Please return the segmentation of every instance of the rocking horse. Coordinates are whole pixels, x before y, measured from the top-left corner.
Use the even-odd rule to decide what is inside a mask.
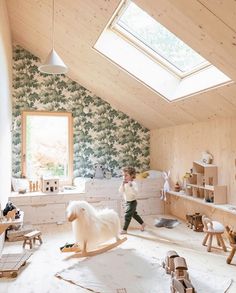
[[[76,242],[75,244],[67,244],[60,248],[62,252],[76,252],[78,257],[84,257],[96,255],[107,251],[121,244],[128,239],[126,237],[122,238],[119,237],[120,229],[120,221],[117,213],[113,209],[108,209],[96,210],[92,205],[85,201],[73,201],[68,204],[67,210],[67,215],[68,221],[72,222],[73,231],[75,236]],[[110,244],[104,245],[104,243],[114,238],[117,240]],[[102,243],[103,247],[99,248]]]

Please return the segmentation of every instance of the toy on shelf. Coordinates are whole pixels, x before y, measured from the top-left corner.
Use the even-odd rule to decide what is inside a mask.
[[[208,152],[209,151],[204,151],[203,153],[202,151],[201,160],[202,162],[206,164],[212,164],[213,160],[213,155]]]
[[[230,243],[231,249],[230,255],[228,257],[226,261],[229,265],[230,264],[233,258],[236,251],[236,232],[235,232],[228,226],[225,227],[228,238]]]
[[[32,192],[38,192],[40,189],[40,182],[39,180],[35,180],[34,182],[34,180],[30,180],[29,183],[29,191]]]
[[[118,215],[114,210],[110,209],[96,210],[92,205],[85,201],[73,201],[68,204],[67,210],[67,217],[70,222],[72,222],[73,228],[74,233],[76,241],[75,245],[80,246],[76,250],[72,244],[71,251],[78,253],[78,257],[92,256],[101,253],[105,252],[119,245],[128,239],[126,238],[120,239],[119,235],[120,231],[120,221]],[[116,240],[114,243],[106,245],[100,248],[99,245],[103,244],[108,241],[113,239],[114,237]],[[70,250],[69,246],[66,251]]]
[[[42,177],[41,180],[41,189],[43,193],[58,193],[59,191],[59,179],[57,178],[46,178]]]
[[[174,187],[174,191],[176,192],[180,192],[181,188],[179,183],[177,181]]]
[[[170,191],[169,178],[170,174],[170,170],[167,172],[164,171],[162,174],[163,177],[165,181],[164,182],[163,189],[161,189],[161,195],[160,199],[166,201],[166,193]]]

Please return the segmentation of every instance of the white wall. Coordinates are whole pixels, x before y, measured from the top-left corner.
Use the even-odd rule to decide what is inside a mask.
[[[1,180],[0,189],[0,198],[1,208],[4,208],[10,194],[11,188],[11,123],[11,95],[12,73],[12,45],[9,24],[6,4],[6,0],[0,0],[0,66],[1,70],[0,75],[0,182]],[[0,254],[3,246],[4,235],[0,235]]]

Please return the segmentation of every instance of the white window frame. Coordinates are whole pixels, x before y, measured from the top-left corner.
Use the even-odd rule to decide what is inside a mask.
[[[170,65],[165,59],[160,60],[154,56],[151,49],[141,49],[141,47],[132,40],[135,36],[130,36],[128,37],[115,28],[114,25],[117,19],[124,8],[129,2],[124,0],[120,4],[96,41],[93,48],[96,52],[104,57],[122,70],[129,74],[138,81],[160,96],[168,102],[175,102],[181,99],[185,99],[197,94],[202,93],[233,82],[228,76],[211,64],[205,64],[200,68],[196,68],[197,66],[191,71],[186,72],[180,76]]]
[[[184,72],[180,70],[174,65],[171,62],[164,58],[150,47],[135,36],[131,33],[119,25],[118,22],[127,7],[131,1],[127,0],[129,1],[124,1],[123,5],[120,8],[117,13],[114,17],[110,24],[109,29],[110,29],[138,49],[144,54],[148,56],[157,63],[162,66],[173,74],[174,73],[177,77],[182,79],[202,70],[203,70],[211,66],[211,65],[207,60],[201,64],[195,67],[188,71]]]

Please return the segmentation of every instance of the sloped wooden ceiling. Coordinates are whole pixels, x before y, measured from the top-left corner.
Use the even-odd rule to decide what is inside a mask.
[[[235,83],[210,91],[196,95],[184,100],[169,103],[139,82],[127,73],[97,53],[93,48],[96,41],[119,4],[119,0],[55,0],[55,48],[69,68],[68,76],[93,92],[149,129],[154,129],[179,124],[195,122],[220,117],[236,116],[236,87]],[[134,2],[145,10],[204,57],[235,81],[236,77],[236,0],[135,0]],[[52,0],[6,0],[7,4],[14,43],[18,44],[44,60],[51,48],[52,32]]]

